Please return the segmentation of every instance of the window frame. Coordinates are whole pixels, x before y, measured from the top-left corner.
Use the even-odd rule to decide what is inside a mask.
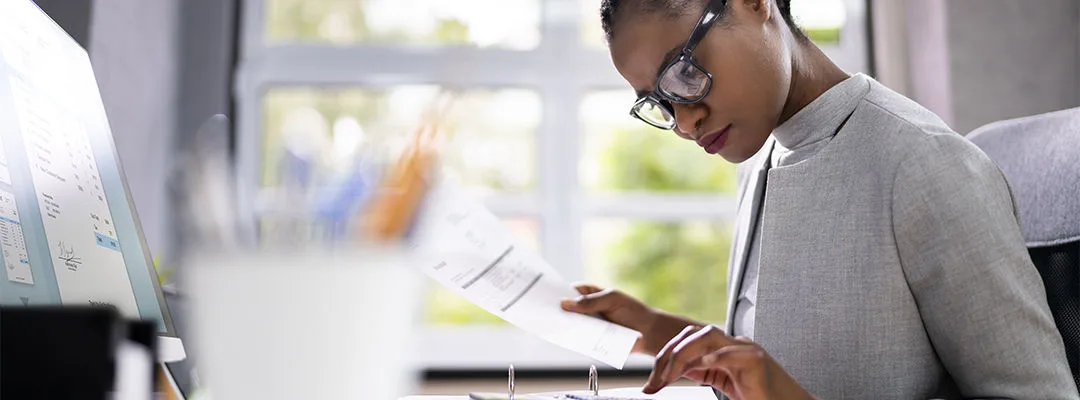
[[[593,90],[628,89],[622,78],[616,73],[606,52],[586,45],[581,36],[580,0],[541,0],[540,43],[532,50],[481,49],[466,47],[416,47],[360,44],[345,47],[326,44],[294,44],[270,45],[264,44],[265,0],[242,0],[239,55],[234,90],[237,108],[236,163],[241,204],[255,204],[262,172],[263,95],[274,86],[357,87],[384,87],[405,84],[446,84],[462,87],[511,87],[535,90],[541,99],[541,120],[536,136],[536,184],[532,192],[521,194],[494,194],[483,201],[498,216],[535,218],[538,223],[541,254],[566,280],[575,281],[584,278],[583,226],[588,219],[595,217],[648,221],[735,220],[735,196],[717,194],[587,193],[578,176],[583,145],[580,103],[586,93]],[[442,370],[503,370],[509,362],[520,368],[553,369],[580,368],[594,361],[546,343],[512,326],[424,326],[418,350],[412,353],[423,368]],[[844,0],[849,10],[839,46],[821,46],[826,53],[849,71],[868,71],[866,0]],[[646,357],[632,356],[627,368],[649,368],[652,362]],[[254,218],[254,207],[241,207],[253,214],[244,216]],[[565,60],[574,60],[569,69]]]

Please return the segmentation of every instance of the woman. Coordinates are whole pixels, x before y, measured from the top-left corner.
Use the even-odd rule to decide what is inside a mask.
[[[643,333],[635,350],[658,357],[644,391],[652,393],[682,376],[710,385],[733,399],[903,399],[992,397],[997,398],[1078,398],[1060,338],[1049,312],[1041,282],[1024,248],[1009,190],[1003,177],[989,159],[930,112],[863,75],[849,76],[832,62],[793,25],[788,0],[604,0],[601,13],[614,65],[640,96],[630,113],[643,121],[674,133],[739,166],[739,214],[730,267],[728,325],[725,330],[656,310],[617,291],[581,284],[581,297],[562,302],[566,310],[597,315]]]

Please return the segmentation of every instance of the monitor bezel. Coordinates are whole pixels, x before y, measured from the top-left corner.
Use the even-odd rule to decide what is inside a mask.
[[[80,45],[71,35],[33,1],[27,0],[52,24],[73,47],[79,50],[91,69],[94,79],[94,84],[103,117],[102,122],[107,133],[108,144],[117,169],[124,194],[124,200],[130,210],[135,230],[143,256],[160,309],[163,324],[165,328],[164,332],[157,332],[158,336],[180,339],[174,326],[170,310],[164,294],[158,273],[153,261],[152,254],[146,240],[143,227],[136,206],[132,197],[130,188],[123,164],[115,143],[112,126],[101,93],[101,89],[98,83],[97,74],[88,50]],[[129,284],[135,284],[129,275]],[[110,201],[119,200],[106,196]],[[143,319],[142,314],[137,317]],[[95,159],[100,155],[95,154]]]
[[[180,339],[173,324],[170,308],[166,300],[158,272],[154,264],[152,254],[147,243],[141,221],[128,184],[128,180],[113,136],[111,124],[108,120],[108,114],[105,110],[105,122],[108,132],[108,142],[117,168],[127,204],[131,212],[133,222],[146,267],[149,271],[150,278],[161,310],[162,320],[165,327],[165,332],[158,332],[158,336],[166,336]],[[99,96],[100,98],[100,87],[98,87]],[[103,112],[104,110],[104,103],[102,99]],[[94,86],[97,86],[96,77]]]

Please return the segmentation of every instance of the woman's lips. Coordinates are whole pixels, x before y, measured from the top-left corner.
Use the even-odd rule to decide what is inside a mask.
[[[696,141],[708,154],[717,154],[723,147],[727,138],[727,133],[730,129],[732,125],[729,125],[718,131],[711,133],[700,138]]]

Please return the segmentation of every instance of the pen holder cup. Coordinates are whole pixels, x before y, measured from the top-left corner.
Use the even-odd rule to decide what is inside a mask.
[[[241,254],[222,254],[193,257],[186,269],[185,285],[191,296],[195,340],[190,343],[197,358],[202,382],[215,399],[395,399],[414,390],[418,382],[418,372],[414,362],[423,278],[413,266],[407,253],[393,249],[371,247],[345,250],[299,250],[288,252],[260,251]]]

